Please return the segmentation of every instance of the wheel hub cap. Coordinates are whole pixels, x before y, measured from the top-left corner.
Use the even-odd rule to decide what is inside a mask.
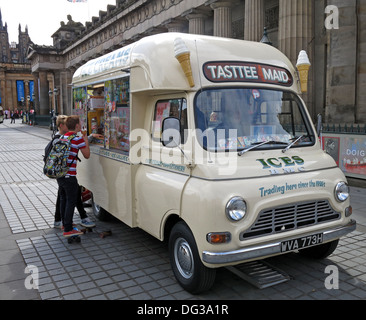
[[[193,273],[194,264],[193,259],[193,255],[190,247],[188,243],[185,239],[180,238],[176,241],[174,253],[176,264],[179,271],[182,276],[187,279],[191,277]]]

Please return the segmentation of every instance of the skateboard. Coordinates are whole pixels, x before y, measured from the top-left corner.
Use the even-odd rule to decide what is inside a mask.
[[[81,229],[80,229],[84,234],[88,232],[93,232],[98,234],[101,239],[102,237],[102,239],[108,236],[110,236],[112,235],[112,231],[110,230],[103,230],[99,228],[95,227],[81,227]]]
[[[67,238],[67,242],[70,244],[76,242],[76,243],[80,243],[81,241],[81,239],[79,235],[74,235],[72,236],[71,236]]]

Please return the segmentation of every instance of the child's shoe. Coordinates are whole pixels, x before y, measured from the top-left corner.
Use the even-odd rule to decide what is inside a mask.
[[[62,232],[64,230],[64,226],[62,224],[61,228]],[[72,224],[73,228],[76,227],[76,224],[74,223]]]
[[[63,232],[63,236],[66,238],[68,238],[74,236],[82,235],[84,233],[82,232],[76,228],[72,228],[74,229],[68,232]]]
[[[84,227],[91,228],[95,227],[95,223],[90,220],[89,218],[84,218],[86,219],[82,219],[80,225]]]
[[[54,228],[56,228],[61,229],[62,227],[62,222],[60,221],[55,221],[54,224]]]

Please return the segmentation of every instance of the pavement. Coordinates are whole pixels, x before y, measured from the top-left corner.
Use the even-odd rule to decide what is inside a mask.
[[[6,120],[0,127],[0,300],[125,300],[150,301],[155,300],[202,301],[269,300],[366,300],[366,189],[351,187],[351,203],[353,207],[353,217],[358,223],[357,230],[341,239],[340,243],[335,252],[326,260],[313,261],[293,253],[265,260],[287,273],[292,280],[264,289],[258,289],[225,268],[218,269],[216,283],[209,292],[194,296],[182,289],[176,282],[169,263],[167,244],[159,241],[139,229],[131,229],[120,221],[98,222],[92,214],[91,208],[87,208],[88,216],[97,223],[100,228],[112,230],[112,235],[101,239],[95,232],[83,235],[81,244],[68,244],[59,230],[53,228],[54,211],[57,188],[57,182],[42,175],[42,159],[43,151],[51,136],[50,129],[22,125],[19,119],[15,124],[10,124],[10,120]],[[336,276],[337,286],[329,287],[330,275]],[[80,218],[75,214],[75,223]]]

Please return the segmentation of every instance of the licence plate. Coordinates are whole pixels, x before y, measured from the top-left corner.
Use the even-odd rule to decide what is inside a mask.
[[[281,242],[281,252],[285,252],[302,249],[308,247],[320,244],[323,242],[323,235],[324,234],[320,233],[318,234],[310,235],[308,236],[296,239],[289,240]]]

